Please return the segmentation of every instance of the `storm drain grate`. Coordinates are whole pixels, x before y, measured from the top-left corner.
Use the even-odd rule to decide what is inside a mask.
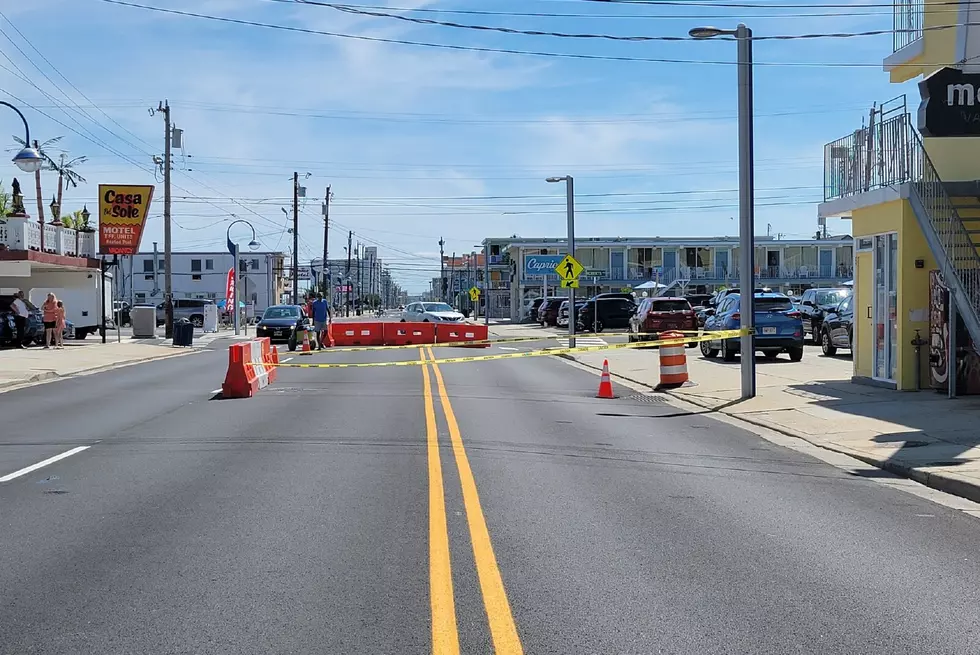
[[[662,395],[652,394],[637,394],[626,397],[627,399],[639,402],[647,403],[666,404],[666,399]]]

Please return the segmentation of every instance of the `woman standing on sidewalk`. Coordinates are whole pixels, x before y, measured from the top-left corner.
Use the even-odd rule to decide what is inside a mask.
[[[57,307],[56,312],[55,347],[62,350],[64,347],[63,342],[66,319],[65,309],[62,301],[58,300],[56,304]]]
[[[44,349],[48,349],[51,346],[55,345],[55,333],[57,321],[57,300],[55,294],[49,292],[45,301],[41,306],[44,331]]]

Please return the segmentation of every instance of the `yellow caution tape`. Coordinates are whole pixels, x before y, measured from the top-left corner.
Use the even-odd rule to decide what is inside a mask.
[[[309,368],[367,368],[405,366],[420,366],[428,363],[441,364],[476,362],[544,356],[554,356],[568,354],[632,348],[647,348],[666,345],[681,345],[705,341],[738,337],[750,334],[749,328],[736,330],[717,331],[698,336],[642,342],[566,348],[545,349],[525,352],[449,358],[425,361],[426,360],[393,361],[387,362],[308,364],[286,363],[271,364],[280,367]],[[430,346],[412,346],[417,348]],[[259,363],[254,365],[271,365]]]

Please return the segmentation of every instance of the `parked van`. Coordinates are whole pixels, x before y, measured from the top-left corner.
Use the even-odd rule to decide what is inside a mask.
[[[113,326],[112,313],[113,309],[112,286],[111,276],[106,276],[106,289],[101,289],[101,275],[94,274],[81,286],[58,288],[33,288],[30,292],[30,300],[39,307],[43,304],[48,293],[52,293],[64,303],[66,320],[74,325],[74,339],[84,339],[90,334],[99,333],[103,326]]]
[[[204,327],[205,306],[215,304],[214,300],[206,299],[178,298],[174,300],[174,322],[184,318],[188,319],[195,327]],[[163,326],[166,322],[166,310],[164,302],[157,305],[157,322],[158,326]]]

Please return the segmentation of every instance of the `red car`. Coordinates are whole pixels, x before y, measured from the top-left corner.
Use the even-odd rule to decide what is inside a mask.
[[[661,297],[643,299],[634,315],[630,321],[630,330],[629,341],[643,341],[657,339],[661,333],[674,330],[697,333],[699,329],[697,315],[686,298]],[[697,344],[689,344],[690,348]]]

